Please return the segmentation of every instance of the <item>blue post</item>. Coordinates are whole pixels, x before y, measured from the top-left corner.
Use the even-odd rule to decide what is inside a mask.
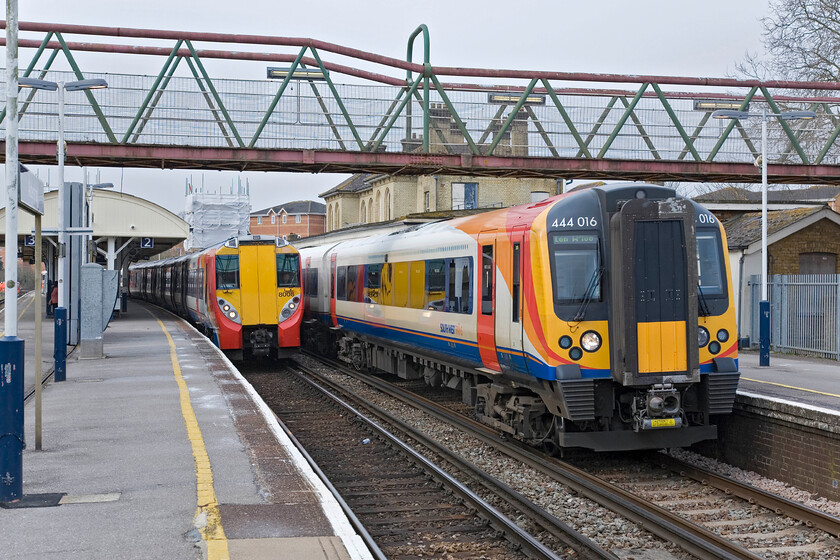
[[[770,302],[766,300],[761,300],[759,306],[759,327],[760,355],[759,366],[766,367],[770,365]]]
[[[24,439],[24,340],[16,337],[2,337],[0,341],[0,502],[11,502],[19,500],[22,496],[22,451],[25,446]]]
[[[55,312],[54,358],[55,359],[54,378],[54,382],[62,382],[66,380],[66,363],[67,329],[67,309],[63,307],[56,307]]]

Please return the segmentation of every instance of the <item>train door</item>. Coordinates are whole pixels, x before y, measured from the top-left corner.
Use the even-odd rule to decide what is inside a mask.
[[[311,268],[311,257],[307,257],[305,261],[305,272],[302,276],[304,283],[303,287],[304,295],[303,299],[304,305],[304,316],[308,318],[311,317],[311,297],[317,297],[317,270],[313,271]],[[315,277],[311,277],[314,271]]]
[[[338,328],[338,324],[336,312],[336,281],[337,267],[336,263],[337,257],[337,253],[331,253],[331,262],[330,269],[331,273],[330,278],[330,314],[332,325]]]
[[[271,244],[249,245],[239,245],[240,289],[241,305],[240,314],[243,324],[255,325],[259,324],[268,325],[277,324],[279,313],[276,295],[277,279],[277,260],[275,246]]]
[[[496,237],[495,232],[479,234],[478,267],[479,271],[477,275],[479,284],[478,297],[479,304],[477,308],[477,340],[481,359],[486,369],[495,372],[501,372],[496,345],[495,291],[496,277]]]
[[[687,370],[686,335],[687,295],[686,273],[687,265],[682,222],[677,220],[641,221],[636,223],[634,276],[636,281],[636,310],[638,357],[638,370],[639,374],[683,371]]]
[[[497,333],[501,330],[508,333],[507,342],[510,351],[506,354],[505,365],[518,371],[523,372],[527,371],[527,359],[524,349],[524,289],[526,272],[525,267],[525,234],[528,226],[520,225],[513,228],[509,246],[510,258],[510,309],[506,316],[497,315]]]

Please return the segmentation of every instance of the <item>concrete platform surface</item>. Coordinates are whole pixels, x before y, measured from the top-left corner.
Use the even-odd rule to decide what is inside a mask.
[[[760,367],[758,352],[741,351],[739,355],[739,369],[741,374],[738,391],[752,395],[782,400],[802,405],[822,408],[840,413],[840,362],[825,359],[775,354],[771,354],[769,367]]]
[[[104,335],[105,359],[81,360],[78,351],[68,358],[66,382],[46,386],[43,397],[43,450],[34,450],[34,405],[26,404],[26,439],[29,446],[23,453],[23,507],[0,508],[0,557],[22,559],[237,559],[359,559],[371,557],[335,501],[295,449],[265,405],[224,355],[191,327],[166,312],[131,301],[128,312],[111,322]]]

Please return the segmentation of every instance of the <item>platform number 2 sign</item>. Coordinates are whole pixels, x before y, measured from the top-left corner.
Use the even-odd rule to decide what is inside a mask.
[[[154,248],[154,239],[151,237],[141,237],[140,246],[140,248],[145,249],[149,249]]]

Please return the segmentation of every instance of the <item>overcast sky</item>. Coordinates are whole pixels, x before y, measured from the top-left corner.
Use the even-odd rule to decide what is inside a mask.
[[[532,0],[528,2],[425,0],[421,2],[309,0],[305,2],[253,0],[226,1],[146,0],[136,2],[89,0],[19,0],[19,20],[91,25],[314,38],[404,60],[408,36],[423,22],[429,27],[432,65],[555,71],[707,77],[725,77],[733,72],[735,63],[747,52],[761,52],[761,18],[767,15],[768,0],[706,0],[700,3],[669,0],[593,0],[586,2]],[[250,179],[252,210],[300,199],[320,200],[316,196],[344,179],[346,175],[334,175],[201,172],[100,168],[99,180],[157,203],[177,213],[183,210],[184,185],[187,178],[210,187],[230,188],[232,181]],[[84,70],[125,73],[116,56],[85,60]],[[232,77],[240,70],[231,63],[209,67],[211,77]],[[156,75],[164,59],[147,59],[148,65],[135,67],[137,72]],[[82,173],[80,168],[66,167],[67,181],[81,181]],[[58,178],[56,168],[38,168],[42,180]],[[20,58],[22,68],[30,61],[33,50],[22,50]],[[419,41],[415,50],[416,62],[422,52]],[[89,169],[89,178],[96,180],[96,169]],[[117,42],[105,37],[96,41]]]

